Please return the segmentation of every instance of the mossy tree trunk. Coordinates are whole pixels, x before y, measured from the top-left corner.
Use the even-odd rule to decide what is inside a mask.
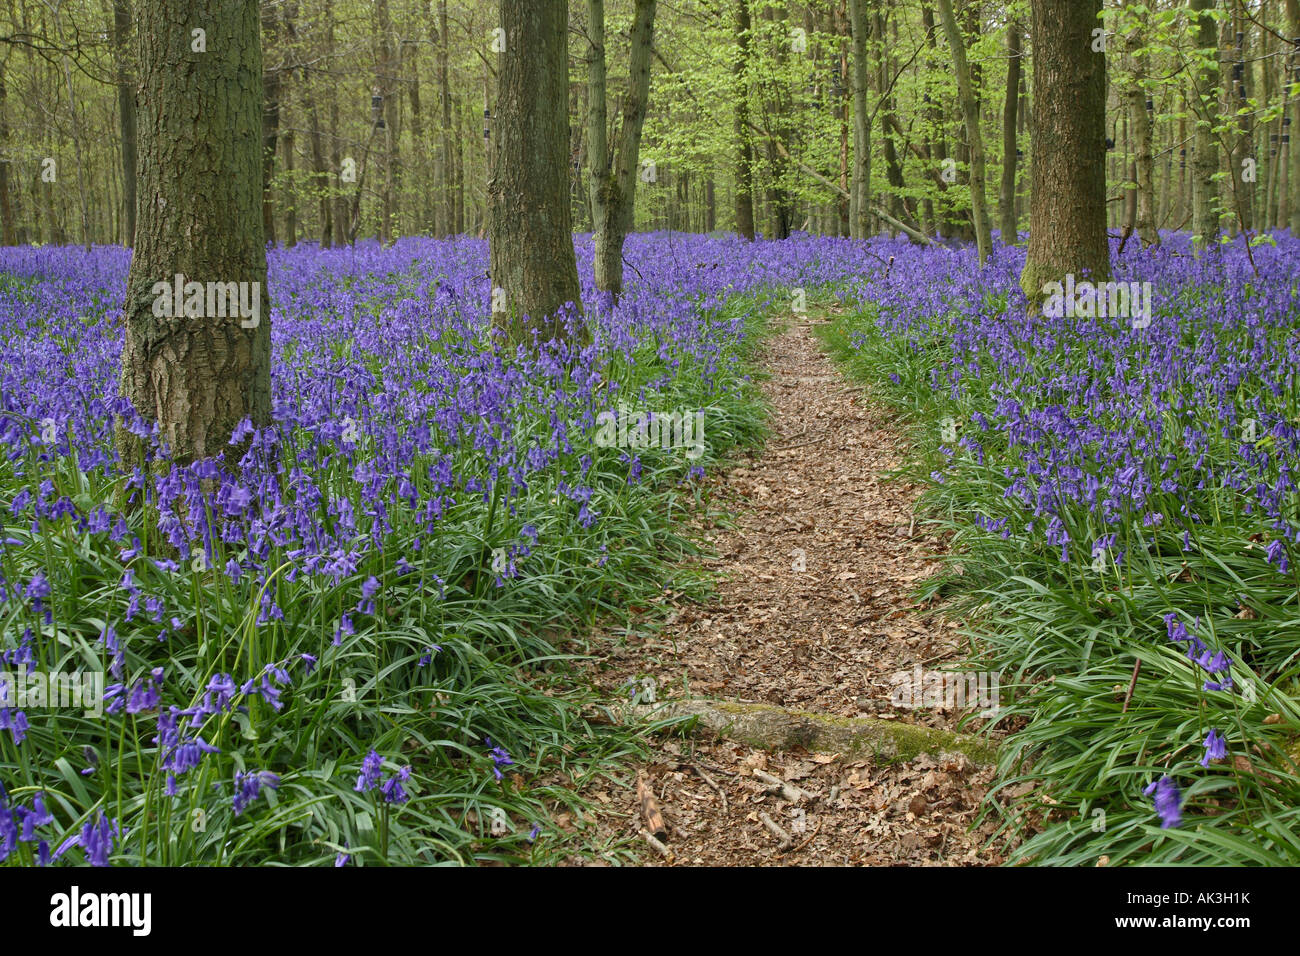
[[[636,0],[632,27],[628,85],[621,112],[621,122],[615,142],[611,144],[608,137],[607,79],[604,0],[588,0],[589,71],[588,76],[588,155],[590,167],[590,199],[594,230],[594,276],[597,289],[621,296],[623,284],[623,248],[625,236],[632,230],[641,138],[648,103],[656,0]]]
[[[970,152],[970,188],[976,244],[980,263],[985,263],[991,251],[991,230],[986,201],[986,183],[985,154],[980,126],[979,110],[975,95],[971,71],[965,53],[965,44],[955,16],[951,0],[938,0],[937,6],[951,50]]]

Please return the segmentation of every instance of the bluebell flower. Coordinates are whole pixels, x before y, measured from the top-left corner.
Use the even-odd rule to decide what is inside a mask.
[[[1143,793],[1148,796],[1153,796],[1154,807],[1161,819],[1161,829],[1178,826],[1182,819],[1180,812],[1180,793],[1174,782],[1168,775],[1164,775],[1144,789]]]
[[[116,821],[109,821],[101,810],[96,822],[89,822],[84,825],[79,836],[79,842],[86,855],[87,862],[92,866],[99,867],[109,866],[115,836],[120,837],[120,832]]]
[[[1278,573],[1286,573],[1289,569],[1289,562],[1288,557],[1284,543],[1280,540],[1274,540],[1269,546],[1266,553],[1266,558],[1269,564],[1278,564]]]
[[[1206,752],[1201,761],[1201,765],[1205,767],[1209,766],[1210,761],[1224,759],[1227,753],[1226,748],[1226,741],[1218,735],[1217,730],[1211,729],[1204,742]]]
[[[279,775],[263,770],[261,771],[237,772],[234,781],[235,791],[233,803],[235,817],[239,816],[259,795],[263,786],[273,790],[278,788],[280,781]]]
[[[500,767],[512,765],[515,763],[505,749],[500,747],[493,747],[490,738],[484,738],[485,744],[491,748],[489,755],[493,763],[493,772],[495,777],[498,781],[503,779],[503,775],[500,769]]]
[[[358,792],[368,792],[378,786],[384,758],[372,749],[363,760],[361,772],[353,789]]]
[[[410,767],[406,766],[402,768],[393,776],[383,783],[380,789],[386,802],[399,804],[407,801],[409,796],[402,787],[402,783],[408,780],[411,772]]]

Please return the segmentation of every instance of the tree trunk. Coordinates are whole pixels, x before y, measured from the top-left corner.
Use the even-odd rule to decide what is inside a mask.
[[[121,140],[125,224],[124,245],[132,245],[135,231],[137,192],[137,124],[134,82],[128,66],[128,50],[131,16],[129,0],[113,0],[113,39],[116,65],[116,80],[119,114],[119,128]]]
[[[1289,225],[1292,235],[1300,237],[1300,141],[1300,96],[1293,96],[1290,109],[1291,121],[1287,137],[1289,190],[1284,190],[1286,207],[1289,211]],[[1300,82],[1300,0],[1286,0],[1287,22],[1292,45],[1289,61],[1293,72],[1289,78],[1292,82]]]
[[[496,158],[488,188],[490,235],[490,273],[493,289],[493,323],[516,343],[531,343],[534,331],[544,340],[569,338],[561,311],[569,305],[581,312],[580,288],[570,224],[567,97],[568,75],[568,0],[500,0],[500,24],[504,31],[505,50],[500,54]]]
[[[441,170],[437,168],[440,162],[440,155],[437,150],[430,150],[426,134],[420,87],[418,47],[414,41],[402,40],[403,59],[409,58],[410,72],[407,88],[411,113],[414,177],[416,188],[418,207],[415,211],[415,233],[440,235],[435,206],[440,209],[441,203],[434,204],[433,196],[437,184],[442,178]],[[431,153],[434,170],[432,177],[428,174]]]
[[[1194,108],[1196,127],[1193,160],[1193,206],[1192,229],[1196,249],[1200,250],[1216,240],[1219,233],[1218,186],[1215,177],[1219,164],[1219,151],[1212,128],[1216,125],[1219,105],[1218,29],[1215,21],[1208,13],[1216,7],[1217,0],[1190,0],[1196,43],[1201,61],[1195,73]]]
[[[856,215],[851,223],[851,237],[857,239],[866,239],[870,234],[870,189],[871,161],[870,116],[867,103],[868,81],[868,38],[870,29],[866,5],[868,0],[848,0],[853,51],[853,70],[852,83],[855,143],[851,182],[852,204],[856,209]]]
[[[1031,166],[1030,239],[1021,284],[1034,313],[1044,300],[1044,283],[1060,281],[1068,274],[1087,277],[1091,282],[1109,279],[1109,248],[1106,230],[1105,125],[1105,56],[1093,50],[1092,31],[1097,25],[1102,0],[1032,0],[1032,26],[1034,87]]]
[[[400,140],[400,125],[398,81],[401,72],[399,51],[395,51],[387,0],[375,0],[375,25],[377,36],[376,88],[382,99],[380,119],[384,149],[383,182],[381,201],[380,238],[386,244],[398,229],[400,215],[397,196],[400,178],[399,144]]]
[[[331,82],[326,85],[330,125],[330,163],[335,178],[332,204],[333,246],[340,247],[347,244],[349,216],[347,186],[343,179],[343,159],[355,161],[355,157],[343,155],[340,148],[340,127],[337,83]],[[334,69],[334,24],[332,0],[325,0],[324,6],[326,62],[327,68]]]
[[[274,174],[280,121],[281,69],[278,65],[266,71],[263,80],[265,98],[262,124],[263,226],[266,242],[275,243],[274,207],[272,185]],[[268,47],[276,48],[279,33],[276,9],[268,0],[263,0],[261,11],[261,28]]]
[[[456,176],[455,171],[457,165],[453,159],[453,150],[459,148],[457,144],[453,144],[452,115],[452,106],[449,77],[449,56],[450,42],[448,30],[447,0],[439,0],[438,6],[439,30],[439,42],[437,58],[438,81],[442,111],[441,174],[437,184],[439,192],[441,235],[451,234],[462,228],[457,222],[457,204],[451,185]]]
[[[284,244],[286,248],[293,248],[297,242],[297,213],[294,177],[295,163],[295,137],[293,129],[287,129],[282,136],[287,183],[284,193],[285,219],[285,229]]]
[[[8,64],[8,52],[0,63],[0,243],[7,246],[17,242],[11,193],[9,146],[10,132],[8,118],[6,73]]]
[[[784,26],[788,16],[787,8],[768,5],[761,8],[761,17],[771,23],[781,25],[775,32],[779,38],[774,58],[774,71],[761,82],[759,87],[765,94],[763,99],[766,122],[765,150],[767,157],[769,173],[766,193],[768,206],[772,216],[772,228],[767,237],[780,240],[788,238],[793,228],[794,202],[787,179],[789,164],[786,158],[792,138],[791,103],[782,83],[777,78],[786,76],[788,57],[788,29]]]
[[[142,0],[136,13],[142,86],[147,91],[139,137],[140,169],[136,243],[128,279],[120,391],[146,420],[157,422],[174,461],[183,463],[224,453],[232,461],[228,440],[237,424],[248,418],[258,427],[270,423],[270,330],[264,233],[261,221],[263,77],[257,0]],[[173,281],[179,273],[185,283],[248,283],[246,295],[236,294],[250,309],[218,309],[229,301],[212,293],[187,295],[182,317],[156,315],[160,305],[171,311]],[[143,443],[124,428],[118,431],[119,447],[127,467],[143,464]],[[192,24],[208,23],[207,52],[192,51]]]
[[[1146,70],[1138,54],[1142,46],[1142,35],[1140,25],[1130,25],[1126,42],[1131,72],[1128,94],[1128,110],[1132,143],[1134,148],[1134,171],[1136,183],[1136,197],[1135,220],[1136,230],[1144,247],[1159,245],[1160,239],[1156,226],[1153,139],[1151,117],[1146,107],[1147,93],[1145,89]]]
[[[999,196],[1000,226],[1001,240],[1006,246],[1018,243],[1018,225],[1016,212],[1017,136],[1017,113],[1021,64],[1021,38],[1022,30],[1019,22],[1013,20],[1007,27],[1006,46],[1008,59],[1007,82],[1003,113],[1003,161]]]
[[[749,0],[736,0],[735,16],[736,20],[737,53],[733,73],[735,104],[735,132],[738,143],[736,171],[736,231],[744,238],[752,241],[755,237],[753,191],[753,155],[748,108],[749,93],[746,72],[748,64],[752,25],[749,10]]]
[[[636,0],[631,37],[628,87],[622,110],[619,135],[612,149],[607,140],[607,97],[604,10],[604,0],[588,0],[590,51],[588,89],[588,153],[590,165],[590,194],[595,246],[594,270],[597,289],[612,293],[616,301],[622,292],[623,275],[622,252],[625,237],[632,228],[641,136],[648,103],[656,0]]]
[[[465,231],[465,160],[463,128],[465,119],[462,99],[457,97],[453,100],[455,119],[455,135],[449,139],[454,145],[454,202],[455,218],[454,233],[461,236]]]
[[[985,157],[981,132],[978,106],[975,99],[971,73],[966,60],[964,42],[954,14],[951,0],[937,0],[937,5],[951,49],[970,150],[970,189],[978,255],[981,264],[987,260],[991,250],[991,232],[985,197]]]
[[[310,144],[312,156],[313,172],[312,182],[314,190],[319,197],[320,233],[320,244],[322,248],[330,248],[333,239],[332,202],[328,194],[330,179],[324,156],[322,137],[317,110],[313,102],[308,98],[305,105],[310,117]]]

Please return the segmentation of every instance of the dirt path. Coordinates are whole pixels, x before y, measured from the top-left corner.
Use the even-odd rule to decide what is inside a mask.
[[[685,696],[768,703],[838,716],[872,716],[953,728],[955,715],[894,708],[889,675],[921,665],[930,669],[957,655],[956,625],[913,603],[910,596],[919,580],[937,569],[931,556],[943,545],[913,528],[912,505],[919,489],[882,477],[901,463],[906,451],[886,412],[867,405],[824,355],[809,326],[792,321],[768,342],[764,361],[773,374],[764,387],[773,405],[773,436],[764,451],[711,478],[714,506],[736,514],[734,527],[702,529],[719,557],[708,565],[722,577],[715,600],[704,606],[681,606],[657,636],[619,646],[592,676],[612,694],[652,677],[659,698]],[[964,864],[1001,862],[996,855],[980,849],[984,834],[966,832],[992,775],[961,758],[921,758],[891,766],[829,753],[755,751],[742,745],[661,737],[652,741],[656,759],[643,769],[667,819],[673,865]],[[606,811],[597,818],[609,837],[636,836],[641,824],[634,789],[589,793]],[[793,805],[770,792],[755,770],[792,783],[815,796]],[[782,851],[763,814],[792,836],[795,848]],[[652,851],[646,862],[670,862]]]

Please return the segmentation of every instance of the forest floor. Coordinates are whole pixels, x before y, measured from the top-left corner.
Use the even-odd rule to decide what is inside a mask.
[[[702,562],[720,581],[708,604],[676,606],[663,627],[612,639],[615,648],[590,666],[590,678],[607,694],[624,697],[652,677],[657,698],[695,697],[771,704],[835,717],[871,717],[956,729],[957,712],[903,709],[891,704],[890,674],[948,666],[961,656],[956,623],[912,597],[919,580],[936,572],[944,543],[912,517],[919,487],[885,477],[904,462],[908,448],[891,413],[845,380],[820,347],[813,329],[825,315],[787,317],[766,342],[760,360],[771,376],[762,384],[772,410],[769,442],[709,479],[712,508],[734,515],[727,528],[702,518],[698,532],[717,556]],[[635,769],[656,796],[669,833],[663,842],[671,856],[653,850],[638,836],[644,822],[634,780],[619,790],[609,778],[587,788],[601,842],[637,841],[648,865],[990,865],[1003,860],[986,842],[996,823],[991,817],[969,830],[994,775],[961,755],[924,755],[898,763],[837,753],[758,750],[742,744],[663,733],[650,739],[651,760]],[[789,804],[754,772],[791,783],[809,795]],[[763,820],[764,815],[792,838],[785,848]]]

